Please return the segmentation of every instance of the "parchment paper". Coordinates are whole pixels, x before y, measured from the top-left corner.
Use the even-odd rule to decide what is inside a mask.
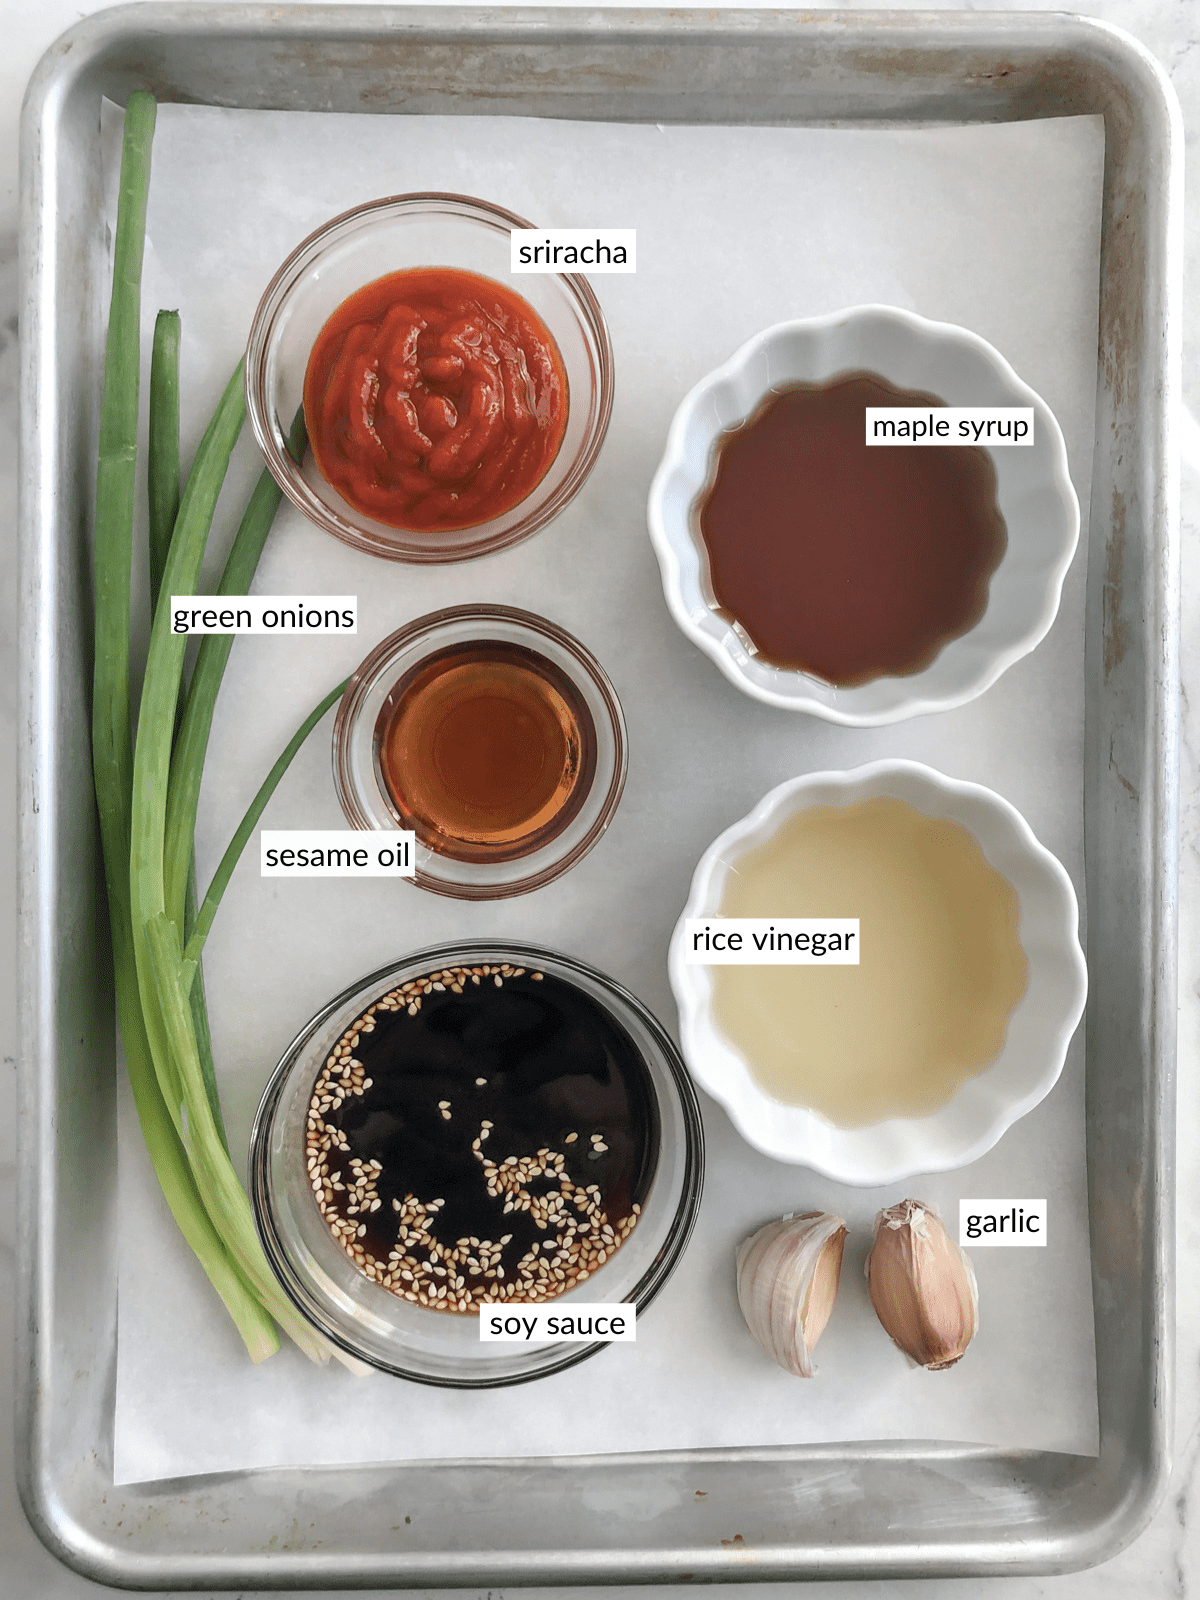
[[[158,306],[182,310],[185,452],[193,448],[243,343],[259,294],[290,248],[328,217],[369,197],[444,188],[491,199],[542,225],[637,227],[638,274],[594,279],[616,347],[617,394],[609,438],[585,490],[557,521],[514,551],[449,568],[406,568],[352,552],[284,509],[259,568],[260,592],[358,593],[358,637],[238,640],[218,706],[198,829],[198,876],[202,888],[269,765],[309,708],[388,632],[439,605],[488,600],[537,610],[575,633],[605,664],[622,699],[630,733],[629,783],[612,828],[591,855],[556,884],[514,901],[471,907],[383,881],[260,880],[253,843],[233,879],[207,947],[206,972],[227,1126],[239,1161],[263,1085],[286,1044],[315,1010],[358,976],[412,949],[465,934],[531,939],[582,957],[617,977],[673,1027],[664,953],[697,859],[710,840],[774,784],[795,773],[905,755],[998,789],[1066,865],[1083,902],[1081,795],[1085,533],[1050,637],[971,706],[877,731],[844,730],[743,698],[670,622],[645,529],[645,497],[676,405],[690,385],[754,332],[778,320],[880,301],[963,324],[991,340],[1058,415],[1087,524],[1094,405],[1102,135],[1099,118],[941,130],[857,131],[595,125],[506,119],[309,116],[163,107],[156,139],[144,293],[146,350]],[[1094,1453],[1098,1446],[1084,1146],[1082,1037],[1053,1093],[971,1168],[878,1191],[851,1190],[756,1154],[706,1100],[707,1182],[698,1229],[681,1265],[629,1345],[612,1346],[574,1370],[517,1389],[463,1394],[310,1366],[289,1347],[257,1370],[165,1212],[126,1093],[120,1123],[120,1315],[115,1452],[116,1482],[274,1465],[669,1450],[875,1438],[935,1439]],[[874,1211],[907,1193],[937,1205],[953,1230],[960,1196],[1048,1197],[1049,1247],[975,1251],[982,1328],[965,1361],[941,1375],[910,1369],[876,1324],[861,1274]],[[733,1247],[768,1218],[811,1207],[839,1211],[851,1225],[840,1294],[810,1383],[785,1376],[750,1341],[733,1295]],[[343,827],[330,776],[329,719],[310,740],[264,816],[264,827]],[[246,441],[221,506],[211,565],[217,567],[258,462]],[[117,120],[105,130],[115,188]]]

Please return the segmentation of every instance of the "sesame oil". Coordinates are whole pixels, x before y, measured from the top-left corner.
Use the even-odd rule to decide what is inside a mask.
[[[578,814],[590,790],[596,767],[596,733],[591,714],[578,688],[552,660],[526,646],[498,640],[478,640],[439,649],[408,671],[392,688],[377,719],[375,742],[377,770],[401,823],[438,854],[469,862],[507,861],[533,853],[561,834]]]

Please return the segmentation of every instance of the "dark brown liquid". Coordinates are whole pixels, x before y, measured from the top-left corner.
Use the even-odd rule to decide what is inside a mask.
[[[306,1156],[319,1207],[338,1240],[365,1273],[393,1292],[438,1310],[468,1311],[482,1299],[545,1300],[590,1277],[632,1232],[654,1176],[660,1143],[657,1104],[642,1058],[622,1028],[583,989],[551,976],[506,965],[436,971],[384,996],[348,1029],[318,1078],[309,1114]]]
[[[990,579],[1005,551],[1008,535],[997,503],[995,470],[987,451],[974,447],[867,447],[864,408],[878,406],[939,406],[944,402],[929,394],[899,389],[873,373],[846,374],[821,385],[796,385],[771,395],[753,416],[718,440],[715,478],[699,506],[699,526],[708,555],[711,588],[721,612],[738,623],[764,660],[846,687],[924,670],[950,640],[969,631],[986,610]]]
[[[441,649],[414,667],[394,686],[381,711],[375,732],[380,775],[403,823],[435,852],[463,861],[506,861],[534,852],[555,837],[575,818],[589,791],[595,770],[595,729],[585,701],[569,678],[548,658],[516,644],[485,640]]]

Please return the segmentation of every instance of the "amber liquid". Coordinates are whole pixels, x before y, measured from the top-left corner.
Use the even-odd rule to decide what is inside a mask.
[[[986,610],[990,580],[1006,549],[1007,533],[996,499],[996,472],[987,451],[976,447],[867,447],[864,408],[878,406],[940,406],[938,397],[897,388],[873,373],[852,373],[819,385],[797,385],[769,396],[756,414],[718,440],[715,477],[699,507],[699,526],[708,556],[710,586],[718,609],[738,625],[759,655],[772,664],[803,671],[837,686],[852,687],[882,676],[907,676],[926,668],[948,642],[972,628]]]
[[[746,1061],[753,1077],[775,1099],[815,1110],[839,1127],[859,1127],[891,1117],[921,1116],[946,1103],[964,1080],[987,1069],[1003,1049],[1010,1017],[1028,982],[1028,963],[1018,938],[1019,898],[1010,883],[988,863],[972,833],[956,821],[928,817],[899,799],[881,797],[843,808],[815,807],[792,818],[771,840],[740,859],[723,896],[721,915],[743,917],[857,917],[860,921],[860,966],[718,966],[711,969],[714,1021]]]
[[[506,861],[532,853],[560,834],[577,815],[591,787],[595,770],[595,729],[588,707],[570,679],[548,658],[517,644],[488,640],[447,647],[422,661],[394,685],[376,721],[376,752],[380,776],[402,823],[438,854],[469,862]]]

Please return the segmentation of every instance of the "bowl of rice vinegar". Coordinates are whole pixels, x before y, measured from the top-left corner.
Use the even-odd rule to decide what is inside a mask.
[[[695,1078],[725,1106],[743,1138],[775,1159],[807,1165],[841,1182],[874,1185],[964,1165],[986,1151],[1054,1086],[1085,1003],[1086,969],[1078,938],[1078,906],[1069,877],[1012,806],[991,790],[955,781],[915,762],[887,761],[841,773],[817,773],[782,784],[712,844],[696,870],[689,900],[671,943],[670,976],[680,1013],[683,1054]],[[757,919],[768,954],[787,937],[774,927],[786,919],[857,920],[855,962],[815,959],[802,964],[778,958],[706,965],[688,957],[686,924],[702,919],[715,930],[728,918]]]

